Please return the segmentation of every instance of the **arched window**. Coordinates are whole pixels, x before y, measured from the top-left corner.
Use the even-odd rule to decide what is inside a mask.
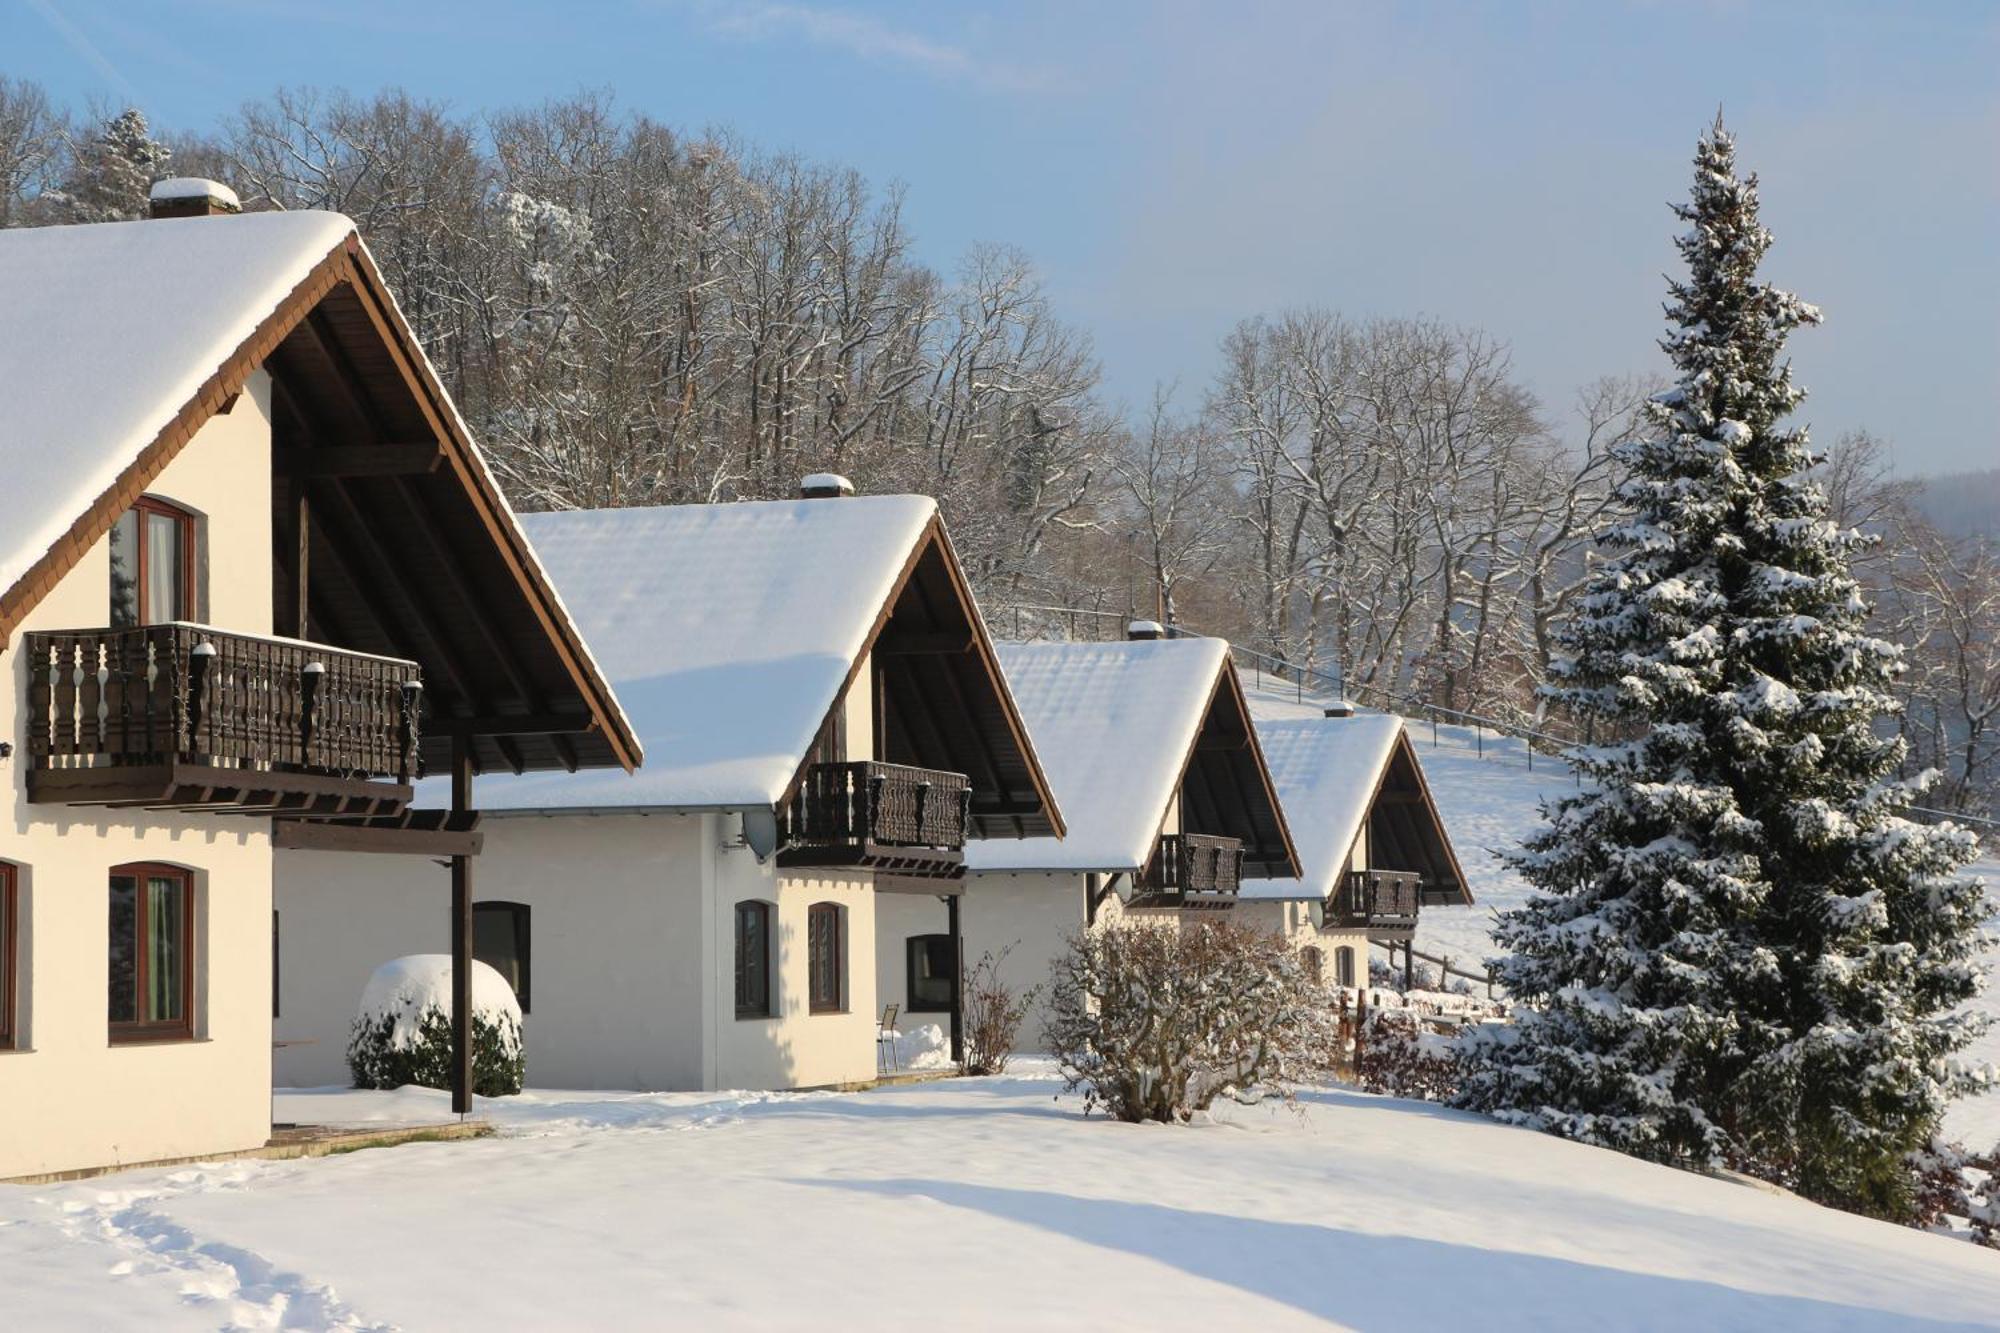
[[[507,980],[523,1013],[530,1013],[531,953],[531,908],[527,904],[503,901],[475,902],[473,909],[473,950],[475,959],[491,966]]]
[[[191,1037],[194,965],[194,895],[188,870],[150,862],[114,867],[109,873],[108,1006],[109,1034],[113,1042],[158,1040]]]
[[[1324,963],[1322,950],[1315,946],[1306,946],[1300,952],[1308,977],[1313,984],[1319,984],[1323,981]]]
[[[119,518],[110,532],[110,625],[116,629],[194,619],[197,613],[195,590],[195,518],[191,513],[156,497],[144,496]]]
[[[843,908],[832,901],[812,904],[808,910],[808,921],[809,1013],[840,1013],[845,1007],[845,960]]]
[[[771,980],[771,904],[758,900],[743,900],[735,905],[735,1015],[740,1019],[767,1018],[773,1014],[773,988]]]
[[[18,980],[18,908],[16,867],[0,861],[0,1050],[10,1049],[16,1045],[15,1005]]]
[[[1353,987],[1355,983],[1355,955],[1352,947],[1343,946],[1335,950],[1336,975],[1337,983],[1343,987]]]

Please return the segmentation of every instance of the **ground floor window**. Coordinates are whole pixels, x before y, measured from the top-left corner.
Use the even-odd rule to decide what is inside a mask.
[[[1355,960],[1354,951],[1351,947],[1343,946],[1335,950],[1336,973],[1337,983],[1343,987],[1353,987],[1355,983]]]
[[[740,1019],[769,1017],[772,1013],[770,904],[759,900],[745,900],[735,905],[735,1015]]]
[[[8,1049],[16,1045],[15,1026],[15,998],[19,963],[16,869],[10,864],[0,863],[0,1049]]]
[[[108,1012],[110,1038],[115,1042],[191,1036],[194,912],[191,876],[183,868],[154,864],[137,864],[115,867],[109,875]]]
[[[837,904],[828,902],[810,905],[808,914],[809,1011],[813,1013],[839,1012],[843,1009],[844,957],[842,922],[843,909]]]
[[[527,904],[500,901],[474,903],[473,950],[475,959],[492,967],[507,980],[524,1015],[531,1011],[530,983],[531,909]]]
[[[1301,957],[1310,981],[1316,985],[1323,981],[1324,963],[1322,951],[1317,946],[1306,946],[1301,951]]]
[[[955,959],[950,934],[932,934],[908,937],[908,1011],[913,1013],[932,1012],[948,1012],[952,1007],[955,988]]]

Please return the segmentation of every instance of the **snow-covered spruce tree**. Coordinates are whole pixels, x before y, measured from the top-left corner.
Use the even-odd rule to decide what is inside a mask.
[[[149,189],[155,178],[164,174],[171,151],[152,138],[145,116],[136,109],[127,109],[107,120],[96,135],[74,146],[72,166],[58,187],[48,192],[43,201],[57,222],[84,223],[133,220],[145,216]]]
[[[1617,740],[1576,751],[1584,789],[1558,802],[1511,863],[1541,892],[1501,921],[1499,976],[1524,1008],[1515,1024],[1470,1039],[1462,1105],[1659,1161],[1737,1167],[1835,1206],[1905,1220],[1912,1214],[1912,1154],[1934,1136],[1946,1101],[1973,1084],[1950,1058],[1977,1030],[1956,1008],[1979,987],[1981,886],[1957,875],[1974,850],[1965,832],[1898,817],[1914,786],[1894,779],[1903,750],[1876,725],[1895,705],[1886,687],[1900,667],[1898,649],[1864,632],[1868,609],[1847,566],[1865,537],[1827,522],[1804,430],[1783,423],[1802,398],[1781,355],[1789,332],[1820,320],[1816,309],[1756,278],[1771,235],[1759,224],[1756,179],[1735,176],[1733,142],[1719,122],[1698,144],[1692,201],[1678,208],[1687,278],[1670,284],[1668,351],[1679,381],[1649,404],[1649,429],[1621,448],[1623,520],[1603,540],[1609,551],[1563,634],[1550,694]]]

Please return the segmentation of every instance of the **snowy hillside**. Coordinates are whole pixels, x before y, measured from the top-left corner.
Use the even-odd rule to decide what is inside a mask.
[[[1494,912],[1520,903],[1528,885],[1500,863],[1495,850],[1516,845],[1538,823],[1540,803],[1574,789],[1574,778],[1558,760],[1537,753],[1531,760],[1524,742],[1494,734],[1412,720],[1408,730],[1475,896],[1474,907],[1425,907],[1419,922],[1417,949],[1479,970],[1495,948],[1489,932]],[[1260,717],[1320,717],[1325,702],[1268,677],[1245,676],[1253,710]],[[2000,1142],[2000,1091],[1953,1107],[1949,1132],[1980,1149]],[[1979,1005],[1997,1017],[1993,1030],[1967,1053],[1968,1060],[2000,1066],[2000,938],[1988,952],[1993,978]],[[1988,859],[1973,869],[1986,880],[1995,910],[1988,929],[2000,937],[2000,860]]]
[[[1594,1329],[1927,1330],[2000,1327],[2000,1257],[1967,1244],[1832,1212],[1758,1188],[1699,1177],[1427,1106],[1335,1092],[1313,1095],[1304,1112],[1232,1109],[1214,1126],[1134,1127],[1084,1119],[1043,1070],[1017,1077],[955,1081],[853,1094],[729,1095],[533,1094],[479,1106],[503,1126],[499,1139],[401,1147],[304,1162],[221,1164],[0,1193],[0,1273],[9,1277],[6,1326],[37,1330],[758,1328],[811,1326],[1094,1329]],[[278,1113],[303,1119],[442,1115],[442,1093],[285,1095]]]

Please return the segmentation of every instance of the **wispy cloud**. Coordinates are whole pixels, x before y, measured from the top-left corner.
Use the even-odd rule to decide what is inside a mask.
[[[49,0],[27,0],[27,4],[45,20],[72,51],[131,102],[139,100],[134,86],[123,74],[81,30]]]
[[[700,6],[707,28],[718,35],[757,42],[798,40],[844,52],[871,62],[902,66],[941,80],[960,80],[997,89],[1022,90],[1047,84],[1048,72],[1011,63],[855,12],[793,3],[752,3],[717,7],[706,4]]]

